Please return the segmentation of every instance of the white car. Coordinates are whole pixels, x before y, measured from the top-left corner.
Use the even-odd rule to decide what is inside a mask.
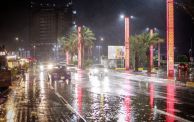
[[[66,66],[68,71],[75,72],[77,71],[77,66],[73,64],[69,64],[67,65]]]
[[[51,63],[40,63],[39,66],[40,71],[50,70],[53,69],[53,64]]]
[[[92,65],[92,66],[89,70],[89,75],[98,76],[103,76],[108,75],[109,70],[107,69],[109,68],[105,68],[104,65],[99,64],[96,64]]]

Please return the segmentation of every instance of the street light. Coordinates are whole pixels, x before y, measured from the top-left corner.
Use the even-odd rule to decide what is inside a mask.
[[[104,39],[103,37],[100,37],[99,46],[98,45],[99,53],[99,61],[101,64],[101,47],[103,50],[101,43],[103,43]],[[103,52],[103,51],[102,50],[102,52]]]
[[[122,14],[121,13],[120,18],[125,20],[125,69],[128,70],[130,69],[130,19],[134,19],[134,16],[129,16],[129,17]]]
[[[36,47],[37,46],[33,45],[34,55],[34,59],[36,56],[35,55],[35,51]]]

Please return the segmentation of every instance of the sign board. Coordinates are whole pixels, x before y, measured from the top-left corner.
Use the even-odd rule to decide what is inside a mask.
[[[124,57],[125,47],[123,46],[108,46],[108,59],[124,59]]]

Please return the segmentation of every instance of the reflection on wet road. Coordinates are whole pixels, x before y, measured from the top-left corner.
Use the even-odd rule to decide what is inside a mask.
[[[79,71],[76,73],[72,73],[72,81],[50,81],[46,78],[48,77],[46,72],[30,72],[26,74],[24,81],[16,81],[9,91],[9,95],[0,98],[1,105],[0,108],[0,121],[19,122],[70,122],[85,121],[91,122],[95,121],[106,122],[108,121],[113,122],[117,121],[120,122],[131,122],[135,121],[139,122],[144,121],[161,121],[174,122],[179,121],[181,122],[194,121],[194,89],[188,87],[177,85],[175,81],[171,80],[166,80],[159,78],[154,78],[123,73],[115,72],[114,71],[110,72],[108,76],[104,77],[96,77],[90,76],[84,71]]]
[[[19,79],[18,81],[15,81],[13,85],[10,89],[11,89],[6,98],[0,107],[0,121],[3,122],[55,122],[65,122],[76,121],[80,119],[73,113],[73,112],[69,110],[65,104],[55,95],[53,90],[51,90],[46,78],[46,73],[40,72],[34,72],[30,71],[28,74],[27,72],[24,80]]]
[[[158,82],[156,78],[148,78],[144,77],[139,79],[138,76],[133,76],[115,72],[110,72],[109,76],[100,78],[98,77],[89,77],[84,71],[80,71],[71,75],[73,76],[71,83],[68,84],[64,82],[55,81],[53,84],[56,90],[76,111],[88,121],[117,121],[121,122],[126,121],[166,121],[170,122],[177,121],[194,121],[194,89],[180,86],[176,86],[174,81],[161,80],[160,78]]]

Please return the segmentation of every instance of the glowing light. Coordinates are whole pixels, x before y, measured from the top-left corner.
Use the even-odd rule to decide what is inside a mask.
[[[82,62],[83,50],[83,46],[81,36],[81,27],[78,27],[78,68],[80,68],[81,70],[82,66]]]
[[[41,93],[45,93],[45,89],[44,78],[44,73],[42,72],[41,71],[39,76],[40,84],[40,91]]]
[[[154,106],[154,84],[152,83],[150,83],[149,92],[150,90],[150,104],[151,110]]]
[[[174,75],[174,0],[167,0],[167,72],[169,77],[173,77]]]
[[[168,83],[167,86],[167,95],[166,108],[166,112],[172,115],[176,114],[174,113],[175,111],[174,106],[175,100],[174,96],[175,98],[175,85],[171,83]],[[169,122],[174,122],[175,119],[174,116],[168,116],[167,114],[166,119],[166,121]]]
[[[69,53],[70,52],[66,51],[66,57],[67,65],[70,64],[70,58],[71,58]]]
[[[120,16],[121,19],[124,19],[125,17],[124,13],[123,15],[122,13]]]
[[[125,19],[125,69],[128,70],[129,70],[130,64],[130,43],[128,42],[130,42],[129,38],[130,40],[129,35],[129,19],[127,16]]]

